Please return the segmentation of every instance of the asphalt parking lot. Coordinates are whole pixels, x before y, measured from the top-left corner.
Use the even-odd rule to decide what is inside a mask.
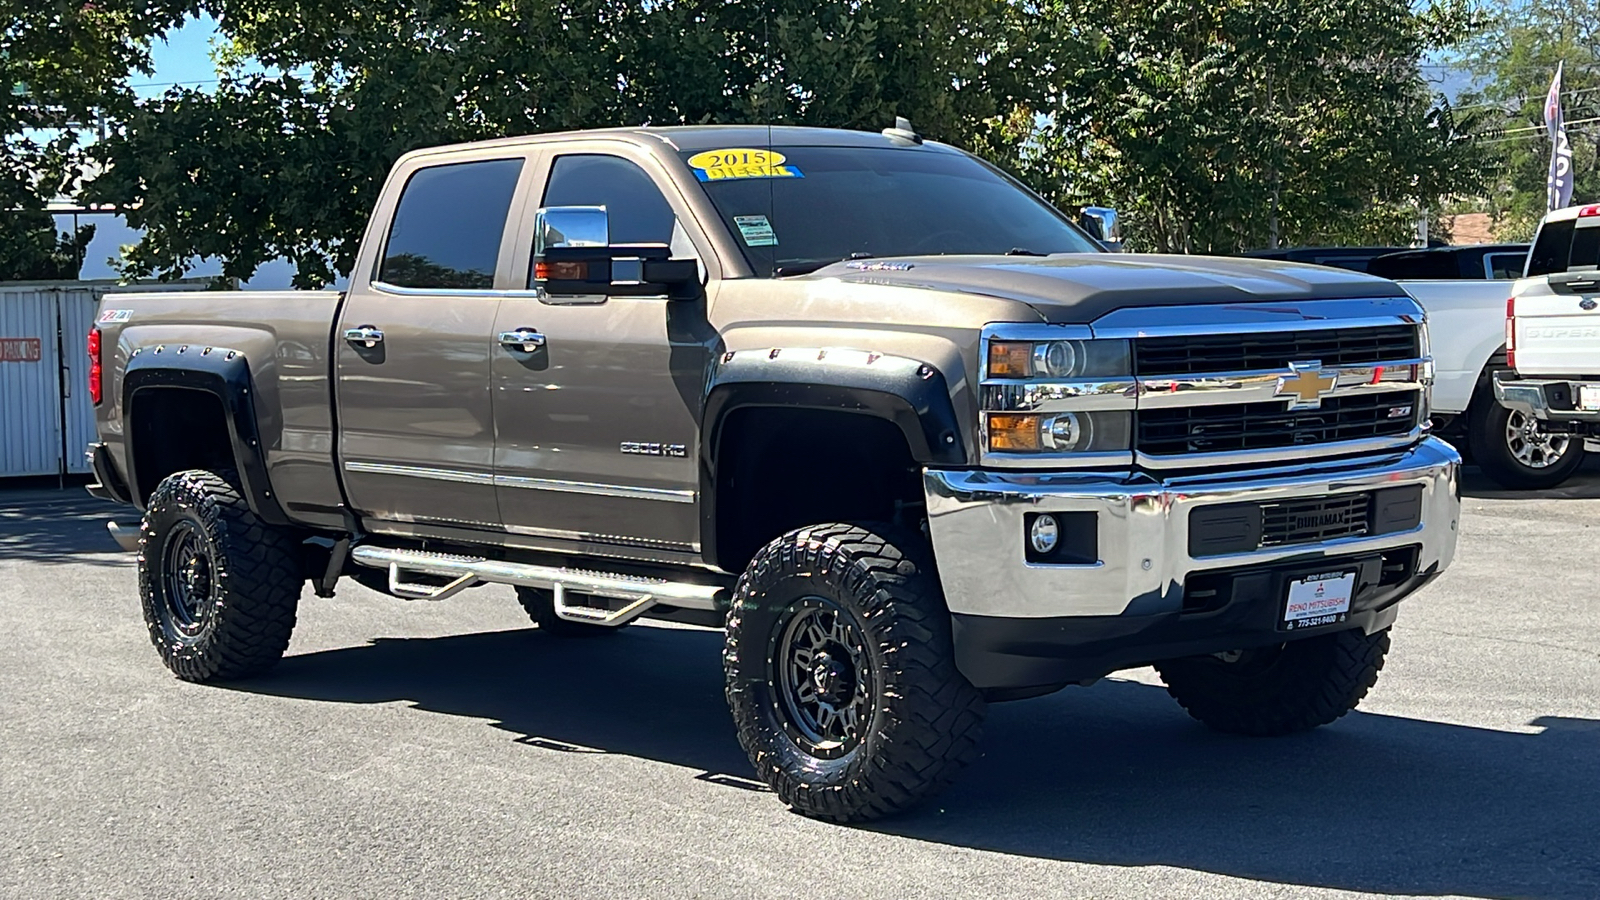
[[[1321,897],[1361,895],[1600,898],[1600,605],[1595,586],[1600,546],[1600,465],[1590,471],[1561,490],[1528,497],[1502,494],[1471,473],[1455,567],[1402,608],[1387,669],[1363,709],[1312,735],[1259,741],[1215,735],[1187,718],[1143,670],[1041,699],[992,706],[984,756],[950,791],[916,813],[861,829],[820,824],[789,813],[751,781],[722,700],[717,633],[639,625],[610,640],[558,642],[529,627],[508,588],[483,588],[439,604],[394,600],[347,583],[333,601],[305,594],[290,657],[268,677],[222,687],[182,684],[160,667],[139,615],[132,556],[117,552],[101,525],[109,509],[77,490],[0,489],[0,895],[7,897],[1029,897]]]

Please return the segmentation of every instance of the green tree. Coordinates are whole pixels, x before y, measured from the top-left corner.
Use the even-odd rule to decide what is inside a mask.
[[[134,97],[126,82],[130,71],[150,71],[149,42],[177,23],[195,5],[191,0],[0,0],[0,87],[0,209],[13,213],[0,217],[1,277],[64,278],[63,260],[76,260],[92,227],[59,241],[49,217],[42,212],[49,201],[74,189],[86,170],[80,133],[103,115],[115,115],[133,106]]]
[[[1573,153],[1574,203],[1600,200],[1600,120],[1600,115],[1600,4],[1590,0],[1499,0],[1489,7],[1488,23],[1455,58],[1478,78],[1481,86],[1466,102],[1486,105],[1498,113],[1485,137],[1497,154],[1498,176],[1488,195],[1500,237],[1528,240],[1547,209],[1547,180],[1551,144],[1543,125],[1544,100],[1558,64],[1564,63],[1563,106]]]
[[[1463,34],[1468,18],[1459,7],[1414,8],[1405,0],[1229,0],[1201,3],[1184,0],[1136,0],[1110,5],[1063,0],[1041,13],[1051,19],[1059,57],[1074,62],[1053,72],[1049,102],[1032,135],[1023,165],[1031,180],[1065,204],[1103,203],[1123,208],[1132,245],[1158,251],[1220,253],[1284,244],[1408,241],[1419,209],[1477,186],[1483,163],[1460,115],[1431,95],[1418,70],[1423,54]]]
[[[95,148],[108,168],[89,196],[128,205],[130,223],[146,232],[124,262],[128,275],[178,277],[194,256],[219,258],[228,277],[247,278],[260,263],[282,255],[297,264],[297,284],[315,286],[349,270],[366,216],[388,167],[402,152],[428,145],[542,131],[639,124],[771,122],[879,129],[905,114],[927,135],[1005,153],[1003,138],[986,123],[1024,104],[1030,81],[1015,63],[1031,20],[1007,0],[603,0],[410,0],[213,0],[230,60],[251,59],[276,74],[226,76],[216,91],[175,90],[131,110],[113,136]]]

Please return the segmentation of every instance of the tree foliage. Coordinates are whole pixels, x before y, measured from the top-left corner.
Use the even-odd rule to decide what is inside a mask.
[[[177,0],[0,0],[0,163],[0,210],[23,213],[0,216],[0,277],[59,278],[64,259],[76,259],[79,251],[62,255],[92,234],[92,229],[59,239],[48,216],[42,212],[51,200],[74,189],[84,172],[85,161],[77,129],[104,113],[114,117],[133,108],[135,98],[126,83],[129,72],[149,70],[149,42],[176,24],[194,3]]]
[[[879,129],[906,115],[923,134],[973,150],[1012,169],[1059,202],[1116,204],[1146,248],[1222,252],[1283,241],[1402,238],[1418,205],[1473,185],[1477,169],[1454,112],[1434,105],[1417,70],[1421,54],[1457,32],[1459,19],[1435,7],[1414,12],[1405,0],[1133,0],[1115,5],[1059,0],[204,0],[225,34],[224,62],[255,61],[269,74],[228,74],[214,92],[178,89],[128,110],[115,134],[96,149],[109,170],[93,184],[92,199],[123,203],[145,236],[124,260],[128,275],[180,276],[194,256],[221,258],[225,275],[243,279],[268,259],[283,255],[297,263],[299,284],[317,285],[347,271],[386,168],[403,152],[421,146],[514,134],[615,125],[768,122]]]
[[[905,114],[930,136],[968,144],[1026,88],[1009,57],[992,53],[1011,44],[1022,19],[1006,0],[664,0],[652,4],[625,0],[469,0],[393,3],[382,0],[220,0],[215,9],[233,56],[254,59],[281,75],[228,76],[214,92],[177,89],[134,110],[118,133],[99,149],[110,170],[93,186],[93,198],[130,204],[129,222],[147,233],[126,259],[129,274],[177,276],[192,256],[220,256],[226,276],[247,278],[257,265],[282,254],[298,264],[297,283],[314,286],[350,269],[366,216],[388,167],[402,153],[421,146],[525,133],[617,125],[766,122],[880,129]]]
[[[1574,202],[1600,201],[1600,126],[1600,109],[1600,5],[1592,0],[1499,0],[1490,7],[1487,25],[1463,46],[1458,58],[1479,80],[1479,87],[1466,102],[1490,105],[1504,113],[1487,137],[1497,156],[1499,177],[1489,196],[1499,235],[1508,239],[1529,239],[1546,210],[1547,176],[1552,144],[1543,127],[1543,103],[1558,64],[1564,63],[1563,107],[1573,154]]]
[[[1431,95],[1419,73],[1420,58],[1433,46],[1456,37],[1469,24],[1461,11],[1437,6],[1417,11],[1405,0],[1227,0],[1202,4],[1176,0],[1130,0],[1110,6],[1067,0],[1051,11],[1061,23],[1047,30],[1083,50],[1056,54],[1077,64],[1056,71],[1046,119],[1026,159],[1026,169],[1059,199],[1075,203],[1109,202],[1124,208],[1134,245],[1161,251],[1223,253],[1281,244],[1409,242],[1419,210],[1454,192],[1473,189],[1481,176],[1481,157],[1463,136],[1471,124]]]

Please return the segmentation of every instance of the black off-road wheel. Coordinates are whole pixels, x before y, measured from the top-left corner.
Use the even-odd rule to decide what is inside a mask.
[[[142,608],[152,641],[166,666],[182,680],[197,682],[238,679],[258,674],[277,664],[288,646],[304,581],[300,548],[292,533],[266,524],[254,515],[235,487],[220,474],[195,469],[170,475],[154,490],[143,519],[138,560]]]
[[[1155,665],[1170,693],[1194,718],[1219,731],[1254,736],[1280,736],[1309,730],[1332,722],[1355,708],[1376,682],[1390,644],[1388,629],[1369,635],[1354,629],[1262,648],[1167,661]]]
[[[1537,490],[1553,488],[1567,481],[1583,464],[1585,452],[1582,437],[1549,433],[1538,420],[1519,411],[1509,409],[1490,399],[1476,403],[1469,422],[1469,440],[1473,459],[1490,478],[1505,487],[1516,490]]]
[[[555,612],[553,592],[545,589],[520,586],[516,588],[518,601],[541,632],[558,637],[589,638],[616,634],[627,625],[611,626],[571,621],[558,617]]]
[[[949,615],[931,562],[919,536],[885,526],[826,524],[789,532],[759,551],[739,580],[728,616],[724,658],[726,693],[741,743],[758,774],[788,806],[805,815],[838,822],[865,821],[907,809],[946,786],[960,769],[978,756],[985,705],[981,695],[955,668]]]

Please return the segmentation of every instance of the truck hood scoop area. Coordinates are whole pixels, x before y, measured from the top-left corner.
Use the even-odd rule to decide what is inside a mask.
[[[1153,306],[1174,306],[1283,300],[1365,299],[1407,296],[1395,283],[1353,271],[1270,260],[1194,256],[1085,253],[1036,258],[1009,256],[940,256],[899,258],[866,268],[858,262],[833,264],[806,277],[984,295],[1028,303],[1048,322],[1084,324],[1117,309]]]

